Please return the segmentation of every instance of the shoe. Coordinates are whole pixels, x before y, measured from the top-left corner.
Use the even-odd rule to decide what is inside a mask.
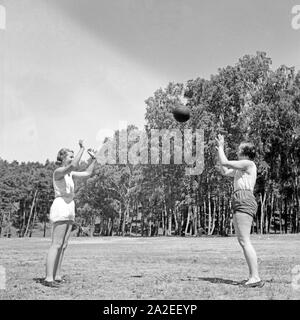
[[[59,287],[59,283],[58,283],[55,281],[49,281],[43,280],[41,283],[42,285],[53,288],[57,288]]]
[[[245,282],[244,286],[250,288],[256,288],[254,287],[262,288],[264,285],[265,284],[264,281],[260,280],[260,281],[252,283],[246,284]]]
[[[63,277],[62,275],[62,278],[58,280],[56,280],[54,281],[60,284],[61,283],[69,283],[70,282],[70,278],[68,276],[64,275]]]

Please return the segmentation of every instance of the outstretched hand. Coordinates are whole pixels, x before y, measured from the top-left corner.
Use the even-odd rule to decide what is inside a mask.
[[[224,147],[224,137],[225,136],[218,134],[218,136],[219,137],[215,138],[218,144],[217,150],[219,147]]]

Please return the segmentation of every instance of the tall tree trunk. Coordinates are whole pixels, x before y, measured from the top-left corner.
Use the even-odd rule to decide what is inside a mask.
[[[227,228],[226,230],[227,225],[225,209],[225,203],[224,205],[225,200],[223,195],[222,198],[222,204],[220,209],[220,204],[219,206],[219,210],[221,210],[222,222],[222,233],[223,235],[227,235]]]
[[[270,212],[269,217],[268,229],[267,231],[269,235],[270,231],[270,230],[273,219],[273,215],[274,203],[274,195],[272,191],[271,196]]]
[[[0,238],[2,234],[3,223],[4,223],[5,214],[3,211],[2,214],[0,226]]]
[[[90,231],[90,237],[93,237],[95,228],[95,220],[96,216],[95,213],[93,213],[91,218]]]
[[[150,213],[148,227],[148,236],[151,237],[152,233],[152,211],[150,208]]]
[[[299,226],[300,220],[299,218],[300,214],[300,209],[299,202],[298,189],[296,189],[295,197],[296,199],[296,233],[300,232],[300,224]]]
[[[197,205],[194,205],[193,208],[193,235],[196,236],[197,236],[198,232],[198,213],[197,209],[198,209]]]
[[[294,192],[292,195],[291,210],[291,225],[292,223],[291,233],[295,233],[296,227],[296,216],[295,203],[295,199],[294,194],[295,196]]]
[[[285,228],[284,228],[285,230],[286,235],[287,233],[287,229],[288,225],[287,221],[288,223],[288,210],[287,199],[285,196],[285,202],[284,200],[285,207],[284,205],[285,209],[284,214]]]
[[[209,228],[208,226],[207,228],[207,223],[206,216],[207,212],[206,211],[206,202],[204,198],[203,205],[203,218],[204,222],[203,224],[205,232],[206,233],[208,234]]]
[[[214,229],[215,229],[216,215],[216,207],[215,202],[213,206],[212,219],[212,223],[211,221],[212,225],[211,226],[209,235],[213,235]]]
[[[11,227],[10,229],[11,221],[11,211],[9,211],[8,218],[8,225],[6,231],[6,238],[10,237]]]
[[[186,225],[185,230],[185,236],[186,236],[188,231],[190,222],[191,211],[191,207],[192,206],[188,205],[188,213]]]
[[[24,231],[26,216],[26,202],[24,199],[23,207],[23,211],[22,222],[19,234],[19,237],[23,237],[24,235]]]
[[[43,236],[45,239],[46,235],[46,219],[44,222],[44,229]]]
[[[198,230],[201,230],[201,209],[200,205],[197,205],[197,233],[198,235]]]
[[[218,224],[218,234],[224,235],[225,233],[225,221],[222,206],[222,198],[223,197],[219,196],[217,202],[218,200],[218,210],[217,214]]]
[[[260,194],[261,207],[261,211],[260,228],[260,233],[263,234],[264,232],[264,211],[266,196],[266,192],[264,192],[264,196],[262,198],[262,194]]]
[[[277,215],[275,215],[275,211],[276,213],[278,208],[277,205],[277,199],[278,198],[274,197],[274,205],[273,210],[274,214],[273,219],[273,224],[275,235],[277,232],[277,225],[278,224],[274,223],[278,221],[276,219]]]
[[[28,219],[26,228],[24,234],[25,238],[27,236],[31,220],[32,214],[33,214],[33,210],[35,206],[35,202],[38,192],[38,190],[36,190],[33,198],[30,210],[29,218]]]
[[[256,232],[258,235],[259,231],[259,222],[258,213],[256,216]]]
[[[231,201],[229,197],[228,202],[228,213],[227,211],[229,222],[230,220],[230,235],[234,234],[233,233],[233,221],[232,212]]]
[[[145,221],[144,211],[142,206],[141,209],[141,237],[145,236],[144,235]]]
[[[34,215],[32,221],[32,223],[30,228],[29,237],[33,236],[32,235],[32,234],[34,227],[36,219],[37,213],[37,206],[35,205],[34,211]]]
[[[123,237],[125,236],[125,232],[126,220],[128,205],[126,205],[126,209],[124,210],[123,215],[122,228],[121,233]]]
[[[135,235],[138,236],[138,216],[139,212],[138,208],[138,204],[136,202],[136,221],[135,228],[136,226],[135,231]]]
[[[161,215],[162,225],[163,233],[165,236],[165,210],[163,207]],[[165,208],[165,205],[164,206]]]
[[[164,204],[163,213],[164,211],[163,217],[164,223],[163,234],[164,236],[168,235],[168,210],[166,201],[164,199]]]
[[[109,221],[110,222],[109,227],[109,236],[112,236],[113,234],[114,219],[112,218],[110,218]]]
[[[172,212],[170,208],[168,210],[168,230],[167,235],[170,236],[171,236],[172,232]]]
[[[283,204],[281,200],[280,202],[280,206],[279,215],[280,229],[280,235],[282,232],[282,212]]]
[[[179,228],[178,221],[177,217],[178,209],[176,206],[173,212],[174,217],[175,229],[175,235],[178,235],[179,233]]]
[[[208,235],[212,234],[211,233],[211,226],[212,220],[211,207],[210,196],[210,192],[208,192],[208,198],[207,196],[208,200]]]
[[[266,206],[265,224],[265,228],[264,229],[266,234],[267,234],[269,229],[269,225],[270,209],[270,199],[268,199]]]
[[[131,218],[130,222],[129,235],[130,237],[132,233],[133,219],[134,218]]]
[[[122,216],[122,203],[120,202],[119,212],[119,216],[118,223],[119,223],[118,228],[118,236],[122,235],[121,234],[122,226],[123,219],[122,221],[123,214]]]

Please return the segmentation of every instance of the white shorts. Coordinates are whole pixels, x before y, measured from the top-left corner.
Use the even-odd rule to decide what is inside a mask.
[[[65,199],[61,197],[57,197],[52,204],[50,210],[50,221],[53,223],[59,221],[66,221],[70,220],[74,221],[75,219],[75,204],[74,200],[70,199]]]

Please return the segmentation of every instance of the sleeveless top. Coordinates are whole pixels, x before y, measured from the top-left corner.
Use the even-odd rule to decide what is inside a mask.
[[[60,197],[65,198],[69,200],[73,200],[75,194],[74,193],[74,182],[72,177],[72,173],[68,174],[66,174],[63,178],[59,180],[55,180],[54,175],[53,173],[53,183],[55,195],[55,198]]]
[[[246,171],[242,170],[235,170],[234,179],[234,191],[241,190],[249,190],[253,191],[255,185],[257,173],[256,172],[256,166],[254,163],[255,169],[255,175],[249,175]]]

